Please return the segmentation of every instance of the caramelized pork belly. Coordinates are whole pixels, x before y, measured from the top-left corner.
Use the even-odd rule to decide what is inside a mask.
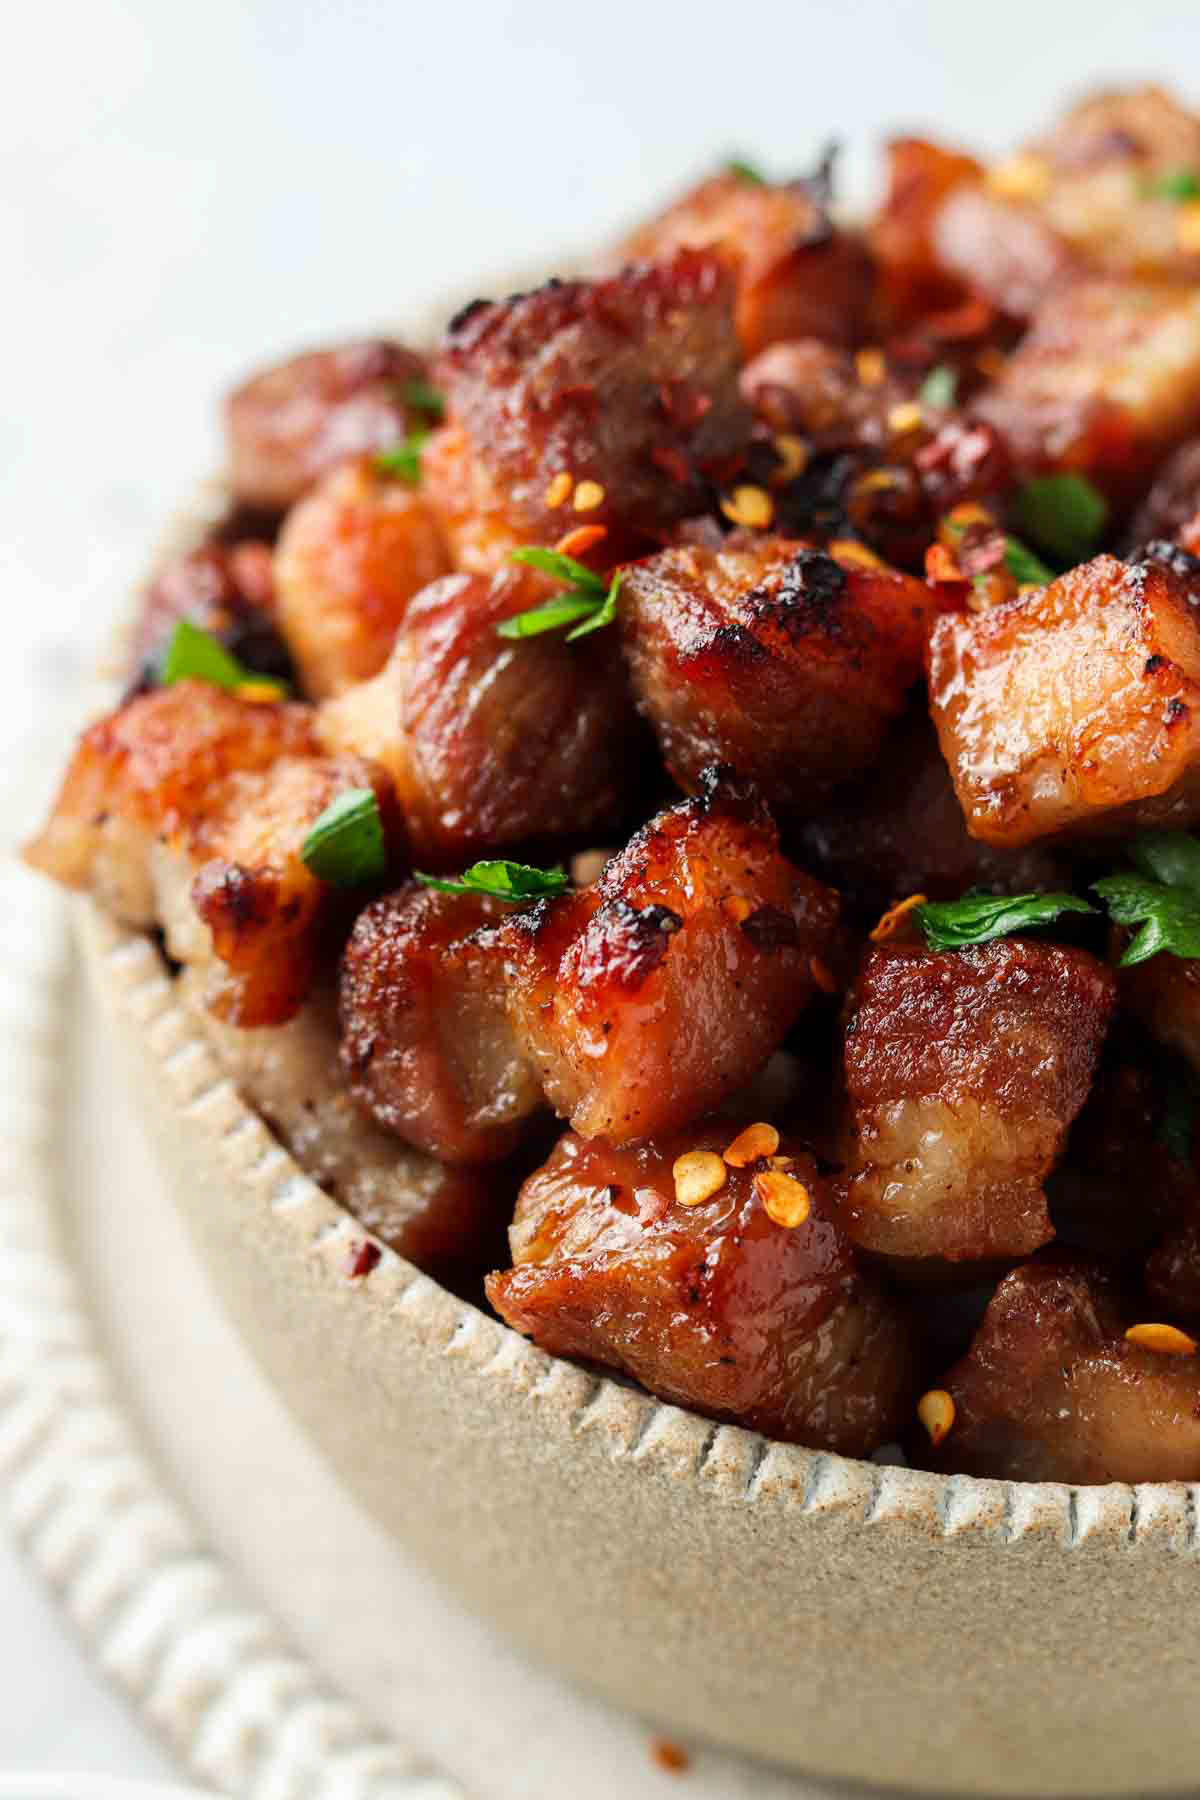
[[[394,778],[418,867],[460,868],[481,854],[610,825],[621,812],[630,779],[645,748],[619,653],[608,632],[571,645],[560,632],[513,640],[497,636],[497,626],[541,598],[539,586],[514,572],[491,579],[457,574],[429,586],[410,604],[385,671],[321,709],[319,730],[328,747],[355,750],[382,763]]]
[[[242,1097],[257,1110],[304,1170],[357,1218],[362,1225],[433,1277],[456,1279],[487,1266],[484,1260],[497,1237],[504,1192],[497,1193],[495,1176],[444,1165],[412,1149],[362,1115],[339,1068],[336,1015],[332,995],[320,987],[287,1024],[266,1029],[241,1029],[217,1020],[205,1004],[203,980],[195,970],[183,970],[176,990]]]
[[[982,182],[958,184],[935,213],[931,235],[939,266],[1019,316],[1031,314],[1054,286],[1081,269],[1097,269],[1121,276],[1159,275],[1186,281],[1195,279],[1200,265],[1191,237],[1182,227],[1178,178],[1200,168],[1200,121],[1159,88],[1101,92],[1078,103],[1043,137],[990,169]]]
[[[1196,1073],[1200,1075],[1200,961],[1183,959],[1165,952],[1119,972],[1122,1001],[1141,1021],[1153,1037],[1181,1055]]]
[[[515,1146],[523,1124],[541,1103],[541,1086],[518,1046],[507,1015],[503,957],[486,927],[495,924],[508,910],[503,903],[472,895],[452,895],[411,884],[369,905],[358,917],[343,954],[340,981],[341,1056],[355,1097],[376,1120],[422,1150],[453,1163],[486,1162],[503,1157]]]
[[[398,344],[382,340],[369,340],[301,354],[248,378],[228,397],[226,415],[231,481],[237,501],[248,507],[279,512],[286,510],[330,467],[350,456],[389,448],[403,438],[414,422],[425,422],[404,397],[411,384],[424,382],[423,360]]]
[[[859,1246],[905,1262],[1019,1257],[1053,1236],[1043,1183],[1062,1152],[1069,1126],[1086,1099],[1114,1001],[1114,981],[1108,970],[1086,952],[1012,938],[950,953],[886,945],[869,950],[849,998],[844,1043],[844,1069],[850,1116],[847,1230]]]
[[[717,251],[737,272],[734,315],[743,355],[750,356],[779,339],[810,336],[851,344],[860,336],[871,300],[873,264],[859,239],[831,224],[821,179],[769,184],[728,169],[703,181],[662,213],[639,227],[619,247],[616,260],[622,263],[663,261],[685,248]]]
[[[757,784],[780,817],[805,816],[833,790],[873,763],[918,674],[934,601],[929,586],[911,577],[818,552],[779,538],[764,538],[752,546],[715,550],[677,546],[625,569],[618,612],[638,703],[653,726],[669,768],[682,787],[695,792],[703,769],[714,762],[728,763]]]
[[[309,986],[329,892],[299,859],[304,839],[321,812],[340,792],[370,786],[376,794],[389,843],[394,849],[398,835],[390,785],[383,771],[355,756],[322,757],[313,736],[311,709],[295,704],[263,704],[240,700],[209,684],[188,681],[140,694],[83,734],[50,819],[26,851],[27,861],[69,886],[86,891],[127,924],[163,924],[173,956],[208,968],[210,1004],[232,1022],[250,1026],[280,1022],[296,1010]]]
[[[374,458],[362,457],[333,469],[286,517],[274,559],[279,621],[308,697],[324,699],[376,674],[386,662],[409,601],[415,593],[448,571],[449,563],[438,526],[424,498],[403,482],[380,471]]]
[[[1129,565],[1102,555],[1053,582],[982,612],[944,613],[933,627],[929,649],[929,685],[932,715],[970,833],[992,844],[1012,847],[1054,834],[1106,835],[1152,825],[1186,826],[1200,820],[1200,785],[1195,768],[1200,755],[1200,628],[1196,612],[1200,584],[1182,564],[1152,558]]]
[[[476,456],[470,438],[459,424],[447,424],[431,434],[421,451],[422,492],[433,511],[454,568],[467,573],[491,575],[510,569],[512,553],[525,542],[525,535],[507,514],[503,497]],[[571,519],[563,519],[564,532],[570,528]]]
[[[230,544],[210,543],[169,559],[157,572],[144,595],[135,627],[131,656],[132,674],[145,683],[151,682],[178,623],[184,619],[219,640],[245,669],[277,680],[291,678],[291,661],[277,626],[271,547],[259,541],[243,541]]]
[[[915,137],[893,139],[887,146],[887,190],[884,202],[870,229],[868,240],[878,266],[879,307],[885,327],[899,328],[919,319],[933,308],[952,303],[961,294],[960,284],[945,270],[936,251],[932,235],[934,222],[947,196],[965,184],[976,184],[983,171],[980,164],[972,157]]]
[[[1084,473],[1118,505],[1134,500],[1158,462],[1200,423],[1200,287],[1101,278],[1074,282],[1040,307],[1030,330],[993,384],[974,401],[975,412],[1004,437],[1018,466],[1026,472],[1067,471]]]
[[[1200,512],[1200,438],[1193,437],[1180,446],[1160,468],[1151,487],[1134,515],[1129,528],[1129,543],[1137,546],[1153,540],[1179,540],[1191,550],[1200,549],[1200,545],[1187,542],[1183,535]]]
[[[514,1268],[488,1277],[487,1294],[505,1320],[553,1354],[582,1358],[630,1373],[658,1397],[782,1438],[848,1454],[865,1454],[896,1434],[912,1394],[913,1354],[908,1328],[898,1308],[856,1264],[852,1249],[836,1223],[811,1156],[785,1138],[779,1148],[790,1160],[788,1187],[800,1182],[810,1202],[807,1217],[795,1227],[776,1223],[763,1203],[765,1164],[734,1168],[718,1160],[745,1121],[707,1122],[683,1133],[621,1148],[567,1133],[544,1168],[524,1183],[510,1235]],[[723,1180],[719,1190],[696,1205],[679,1204],[672,1170],[678,1157],[707,1150]]]
[[[1144,1288],[1155,1316],[1181,1318],[1194,1327],[1200,1319],[1200,1205],[1193,1204],[1190,1214],[1165,1233],[1147,1259],[1144,1270]]]
[[[649,822],[606,867],[593,887],[546,903],[511,919],[499,932],[509,961],[510,1005],[518,1038],[537,1069],[551,1103],[583,1136],[605,1135],[618,1142],[676,1128],[718,1105],[765,1062],[826,976],[820,959],[838,952],[838,902],[834,893],[800,873],[780,854],[774,829],[763,814],[727,791],[673,808]]]
[[[1015,1269],[1000,1284],[967,1355],[942,1380],[956,1407],[954,1425],[936,1450],[924,1449],[929,1464],[945,1471],[1004,1479],[1088,1483],[1194,1480],[1200,1475],[1200,1359],[1162,1354],[1126,1341],[1124,1331],[1136,1318],[1124,1307],[1114,1281],[1101,1265],[1055,1252]]]
[[[578,524],[603,525],[611,534],[654,535],[705,504],[710,480],[722,478],[744,449],[751,421],[737,391],[738,349],[732,318],[734,276],[717,255],[682,250],[668,261],[633,267],[601,282],[553,282],[534,292],[468,308],[452,323],[438,364],[438,379],[447,394],[451,422],[467,434],[487,512],[501,511],[521,540],[549,544]]]

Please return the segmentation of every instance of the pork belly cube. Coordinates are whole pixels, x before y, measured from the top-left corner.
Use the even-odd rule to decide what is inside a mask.
[[[981,612],[947,613],[938,618],[929,641],[930,708],[970,833],[991,844],[1012,847],[1051,835],[1101,836],[1148,827],[1186,826],[1200,820],[1200,713],[1200,627],[1196,612],[1200,586],[1185,564],[1151,557],[1128,565],[1105,554],[1043,587]]]
[[[995,382],[974,401],[975,413],[1004,437],[1020,470],[1027,472],[1082,472],[1119,507],[1137,497],[1156,464],[1200,423],[1200,287],[1100,278],[1074,282],[1042,304],[1030,329]]]
[[[1056,285],[1081,270],[1095,269],[1121,276],[1154,274],[1194,281],[1200,262],[1181,214],[1175,181],[1200,168],[1200,120],[1156,87],[1097,93],[1076,104],[1045,136],[991,168],[982,182],[958,184],[935,214],[931,231],[936,255],[942,267],[1014,314],[1029,316]]]
[[[82,733],[47,822],[24,851],[29,864],[71,888],[89,892],[106,909],[131,926],[154,924],[156,907],[149,862],[152,845],[185,840],[194,822],[202,818],[230,774],[263,770],[280,757],[317,754],[311,708],[296,704],[253,704],[199,681],[185,681],[137,695]]]
[[[279,621],[307,695],[316,700],[335,695],[379,672],[389,655],[411,597],[449,570],[449,560],[435,517],[419,492],[380,470],[374,458],[363,457],[333,468],[286,516],[274,560]]]
[[[280,681],[292,679],[291,659],[278,629],[271,550],[266,543],[251,540],[225,544],[212,542],[165,561],[146,589],[134,630],[130,675],[143,685],[152,685],[177,624],[184,619],[218,640],[246,670]]]
[[[638,703],[656,732],[665,760],[679,785],[695,793],[703,770],[715,761],[729,764],[758,785],[780,817],[801,817],[814,811],[832,790],[873,764],[918,675],[935,598],[927,584],[892,570],[820,552],[777,537],[717,550],[682,545],[631,565],[622,574],[619,619]]]
[[[932,237],[934,221],[948,195],[965,185],[977,185],[983,167],[972,157],[920,138],[904,137],[887,144],[887,193],[869,231],[868,242],[878,264],[879,307],[885,327],[899,328],[960,297],[961,286],[942,265]]]
[[[969,889],[1011,894],[1070,887],[1072,878],[1063,858],[1042,844],[1015,850],[994,847],[970,836],[944,759],[922,701],[918,715],[900,725],[885,741],[876,766],[860,789],[840,793],[829,808],[799,827],[794,846],[805,867],[833,886],[863,911],[876,913],[914,892],[935,900],[955,899]]]
[[[1196,1073],[1200,1075],[1200,962],[1180,958],[1168,953],[1160,953],[1141,963],[1119,971],[1119,978],[1122,1001],[1141,1021],[1153,1037],[1181,1055]]]
[[[1144,1270],[1144,1287],[1154,1316],[1185,1320],[1194,1327],[1200,1319],[1200,1207],[1194,1201],[1189,1214],[1165,1233],[1147,1258]]]
[[[472,441],[460,424],[447,424],[431,434],[421,451],[422,492],[435,517],[453,567],[466,573],[491,576],[511,569],[512,553],[526,541],[524,533],[510,517],[502,494],[474,452]],[[599,559],[593,550],[588,559],[599,567]]]
[[[425,369],[422,359],[396,342],[368,340],[303,353],[249,377],[231,393],[225,406],[231,485],[237,501],[248,508],[280,513],[292,505],[326,470],[350,456],[392,447],[416,424],[429,422],[407,397],[413,383],[424,383]]]
[[[798,180],[777,184],[751,180],[731,169],[703,181],[656,217],[643,224],[618,247],[619,262],[662,262],[682,249],[715,250],[737,271],[734,317],[743,354],[748,357],[777,340],[805,336],[852,344],[862,336],[872,292],[873,264],[859,238],[831,224],[820,180]]]
[[[375,1120],[428,1154],[456,1164],[495,1161],[513,1149],[529,1116],[542,1104],[541,1086],[518,1046],[507,1014],[504,960],[489,931],[509,910],[503,903],[473,895],[453,895],[410,884],[366,907],[355,923],[342,956],[339,991],[341,1059],[356,1099]]]
[[[1200,1474],[1200,1362],[1195,1355],[1165,1355],[1126,1341],[1124,1330],[1137,1319],[1123,1302],[1112,1276],[1100,1265],[1056,1252],[1015,1269],[1000,1283],[968,1353],[941,1381],[956,1408],[953,1426],[936,1451],[925,1447],[924,1459],[942,1471],[1002,1479],[1091,1483],[1195,1480]]]
[[[1043,1185],[1063,1150],[1069,1128],[1087,1096],[1114,1002],[1115,980],[1102,964],[1085,952],[1033,940],[1008,939],[948,953],[886,944],[869,950],[849,998],[844,1037],[844,1071],[850,1118],[847,1229],[857,1245],[892,1259],[961,1261],[1026,1255],[1053,1236]]]
[[[476,303],[452,322],[436,368],[448,400],[450,423],[465,430],[484,485],[496,491],[492,509],[501,508],[520,540],[551,544],[577,524],[603,525],[609,532],[651,537],[705,505],[710,484],[735,465],[749,438],[750,419],[737,391],[738,347],[732,316],[735,277],[714,253],[683,250],[665,262],[632,267],[605,281],[552,282],[534,292],[495,303]]]
[[[567,1133],[545,1166],[523,1186],[510,1236],[514,1268],[488,1277],[487,1296],[505,1320],[549,1352],[619,1369],[662,1398],[785,1440],[860,1456],[896,1435],[913,1391],[914,1358],[909,1329],[895,1302],[860,1268],[836,1220],[811,1155],[785,1137],[788,1185],[802,1184],[810,1207],[802,1223],[778,1224],[763,1204],[765,1163],[729,1168],[719,1160],[745,1120],[706,1122],[688,1131],[624,1147]],[[673,1173],[677,1158],[704,1151],[723,1180],[707,1200],[681,1205]]]
[[[217,1019],[205,1003],[203,973],[185,968],[177,983],[178,996],[218,1055],[222,1069],[306,1171],[371,1232],[434,1278],[459,1282],[482,1273],[494,1260],[496,1242],[503,1242],[504,1189],[493,1173],[447,1166],[399,1142],[393,1134],[364,1117],[339,1066],[336,1009],[333,995],[320,983],[301,1010],[283,1026],[243,1030]]]
[[[519,914],[500,929],[509,963],[510,1009],[519,1040],[536,1067],[552,1105],[584,1137],[604,1135],[619,1142],[680,1127],[719,1104],[765,1063],[827,975],[821,959],[839,954],[837,897],[795,869],[779,852],[775,831],[764,816],[727,789],[661,813],[609,861],[594,886]]]
[[[1195,531],[1195,522],[1200,511],[1200,437],[1192,437],[1182,444],[1159,469],[1148,492],[1131,520],[1128,536],[1131,545],[1138,546],[1154,541],[1179,541],[1194,553],[1200,546],[1189,540],[1188,527]]]
[[[496,627],[543,596],[540,585],[514,573],[492,579],[457,574],[432,584],[411,602],[385,671],[320,709],[320,732],[328,747],[354,750],[383,763],[395,780],[417,867],[458,869],[484,853],[609,825],[620,812],[630,779],[644,749],[613,633],[597,633],[571,645],[560,632],[513,640],[499,637]]]

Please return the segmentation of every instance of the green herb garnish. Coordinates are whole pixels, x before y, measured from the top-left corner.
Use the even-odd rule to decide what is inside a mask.
[[[1137,871],[1118,873],[1091,884],[1119,925],[1141,926],[1119,958],[1119,967],[1135,966],[1164,951],[1185,960],[1200,957],[1200,843],[1186,833],[1155,833],[1136,838],[1125,848]]]
[[[745,182],[755,185],[767,185],[765,176],[752,164],[748,161],[736,158],[730,158],[726,165],[727,172]]]
[[[338,886],[357,886],[377,879],[385,872],[387,860],[383,827],[376,795],[370,787],[344,791],[324,809],[308,833],[300,852],[303,864],[321,881]]]
[[[1017,526],[1045,551],[1066,566],[1073,566],[1087,559],[1098,545],[1108,519],[1108,507],[1104,498],[1087,478],[1079,474],[1065,473],[1035,478],[1025,483],[1016,496],[1014,514]]]
[[[406,405],[415,410],[423,412],[435,423],[443,419],[445,412],[445,399],[440,391],[427,382],[415,379],[405,383],[402,389],[402,398]]]
[[[571,885],[568,875],[561,867],[546,869],[506,860],[477,861],[456,879],[448,880],[414,870],[414,878],[419,882],[438,891],[455,894],[479,894],[516,904],[523,904],[531,900],[558,896],[568,891]]]
[[[951,365],[942,364],[935,367],[927,374],[918,391],[918,400],[921,405],[936,409],[948,409],[954,404],[958,383],[958,373]]]
[[[1086,901],[1070,893],[1050,892],[1016,896],[966,895],[956,901],[924,903],[914,909],[914,916],[931,950],[948,950],[984,943],[1024,930],[1048,924],[1066,912],[1091,914],[1096,910]]]
[[[276,679],[263,676],[245,667],[212,635],[188,620],[180,619],[175,626],[160,666],[159,680],[164,687],[186,679],[202,680],[235,694],[246,688],[253,688],[261,698],[285,698],[287,687]]]
[[[1054,578],[1053,572],[1024,544],[1010,534],[1005,534],[1004,564],[1020,585],[1034,584],[1043,585],[1050,583]],[[956,543],[961,543],[970,527],[963,522],[949,518],[943,520],[943,527]]]
[[[1144,183],[1143,191],[1147,196],[1167,199],[1178,203],[1200,198],[1200,176],[1195,169],[1184,166],[1166,172],[1159,176],[1150,178]]]
[[[413,486],[419,485],[421,474],[421,451],[430,434],[426,431],[419,430],[411,433],[394,446],[378,453],[375,460],[377,469],[380,473],[398,478]]]
[[[549,549],[532,546],[512,552],[512,561],[536,569],[568,584],[560,594],[500,623],[495,629],[500,636],[516,639],[538,635],[573,623],[575,628],[566,634],[568,643],[613,622],[620,585],[619,571],[609,583],[572,557]]]

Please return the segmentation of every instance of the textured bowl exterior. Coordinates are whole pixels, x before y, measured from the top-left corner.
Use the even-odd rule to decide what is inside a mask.
[[[497,1321],[448,1293],[388,1249],[366,1279],[346,1276],[364,1229],[302,1172],[237,1093],[179,1005],[156,947],[80,904],[80,934],[107,1025],[128,1056],[140,1111],[221,1301],[276,1389],[362,1504],[473,1608],[543,1661],[682,1734],[697,1734],[819,1775],[932,1792],[1089,1795],[1194,1791],[1200,1754],[1197,1488],[1183,1484],[1084,1488],[946,1478],[805,1451],[709,1421],[547,1356]]]

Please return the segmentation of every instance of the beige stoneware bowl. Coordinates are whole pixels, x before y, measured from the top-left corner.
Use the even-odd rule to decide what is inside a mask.
[[[155,943],[79,902],[79,934],[106,1028],[123,1047],[147,1132],[224,1307],[278,1392],[361,1504],[475,1611],[542,1661],[678,1734],[700,1736],[826,1778],[934,1793],[1017,1795],[1200,1794],[1200,1484],[1082,1487],[946,1477],[807,1451],[713,1422],[543,1353],[499,1321],[449,1293],[387,1247],[366,1279],[347,1279],[348,1252],[368,1234],[304,1173],[238,1093],[181,1005]],[[173,536],[176,545],[193,541],[214,499]]]

